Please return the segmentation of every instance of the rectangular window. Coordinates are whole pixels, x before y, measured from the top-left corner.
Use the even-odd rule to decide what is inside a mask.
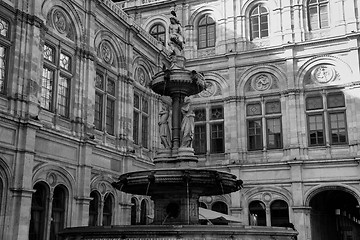
[[[70,93],[70,81],[68,78],[60,76],[59,80],[58,99],[58,111],[59,115],[66,117],[69,117],[69,113]]]
[[[96,129],[101,130],[102,130],[102,125],[103,105],[103,101],[102,94],[101,94],[97,92],[95,94],[95,109],[94,124]]]
[[[140,145],[145,148],[148,148],[149,126],[148,122],[149,104],[148,100],[145,96],[141,96],[135,92],[134,97],[134,113],[133,128],[133,132],[134,144],[139,145]]]
[[[115,118],[116,100],[115,95],[116,97],[116,85],[114,80],[109,77],[110,73],[106,70],[102,71],[98,70],[96,74],[95,85],[96,90],[95,97],[95,115],[94,122],[95,128],[101,131],[105,131],[111,135],[115,135]]]
[[[331,143],[334,144],[342,144],[347,142],[347,140],[345,114],[344,112],[339,112],[341,113],[331,113],[329,114],[330,118],[330,125],[331,139]]]
[[[108,134],[114,135],[114,124],[115,106],[115,101],[113,99],[109,98],[107,98],[106,111],[106,130]]]
[[[54,71],[51,70],[45,67],[43,67],[42,80],[41,99],[41,107],[50,111],[52,111],[53,91]]]
[[[262,126],[261,119],[257,119],[259,120],[248,120],[248,149],[251,150],[259,150],[263,149],[262,138]]]
[[[9,36],[8,32],[9,34],[8,28],[9,30],[9,26],[8,22],[7,22],[2,19],[0,19],[0,35],[7,38]]]
[[[206,125],[204,124],[200,124],[202,125],[195,125],[194,134],[194,145],[193,143],[194,150],[196,154],[205,154],[206,152]]]
[[[133,119],[133,132],[134,144],[138,145],[139,143],[139,128],[140,124],[139,117],[139,113],[138,111],[134,111],[133,116],[134,114]]]
[[[223,123],[217,123],[215,124],[211,124],[211,153],[223,153],[224,151],[224,134]]]
[[[6,69],[6,57],[7,53],[6,48],[0,45],[0,93],[4,93],[5,91],[5,87]]]
[[[282,143],[281,124],[281,119],[279,118],[274,118],[272,119],[268,119],[266,120],[267,130],[267,147],[270,149],[282,148]]]
[[[218,153],[224,153],[225,149],[224,134],[224,111],[222,106],[214,106],[208,109],[202,108],[194,110],[195,116],[195,121],[194,138],[193,145],[195,154]]]
[[[69,118],[70,116],[71,84],[72,75],[70,66],[71,60],[71,56],[65,54],[61,52],[61,47],[55,47],[45,43],[43,47],[43,57],[44,61],[42,77],[41,98],[41,107],[49,111],[54,112],[64,117]]]
[[[341,92],[332,92],[334,93],[325,94],[326,98],[322,96],[310,96],[306,98],[306,108],[308,116],[307,119],[308,123],[309,145],[313,146],[329,144],[342,144],[347,143],[346,115],[345,110],[345,95]]]
[[[308,116],[309,126],[309,135],[310,145],[322,145],[325,143],[324,136],[324,126],[323,115],[321,114],[317,115],[312,115]]]

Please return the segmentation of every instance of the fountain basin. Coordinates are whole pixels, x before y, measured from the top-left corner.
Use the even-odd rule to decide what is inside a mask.
[[[165,169],[159,169],[131,172],[121,175],[118,182],[113,183],[114,187],[124,192],[132,194],[153,196],[158,195],[162,195],[168,193],[184,194],[188,191],[195,193],[200,196],[209,196],[226,194],[237,191],[241,188],[242,180],[237,180],[235,175],[229,173],[213,170],[178,168],[171,168]]]
[[[187,239],[188,240],[217,240],[221,239],[226,240],[271,240],[275,239],[280,240],[295,240],[298,232],[290,228],[253,226],[233,225],[224,226],[214,225],[200,225],[196,226],[188,225],[180,225],[176,226],[170,225],[141,225],[141,227],[136,225],[130,225],[128,226],[90,227],[77,227],[65,229],[61,234],[65,240],[115,240],[123,239],[150,240],[164,239],[169,240]]]
[[[151,89],[155,92],[161,95],[170,96],[176,94],[180,94],[184,96],[189,96],[194,95],[199,93],[205,89],[205,81],[203,76],[195,71],[190,71],[185,69],[179,68],[173,69],[167,69],[158,73],[153,76],[151,84]]]

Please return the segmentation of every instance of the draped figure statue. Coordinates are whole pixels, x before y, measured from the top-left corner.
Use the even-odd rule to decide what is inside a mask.
[[[184,102],[183,107],[182,105],[181,111],[183,115],[183,117],[181,125],[181,147],[192,147],[192,143],[194,136],[194,119],[195,115],[191,106],[189,97]]]

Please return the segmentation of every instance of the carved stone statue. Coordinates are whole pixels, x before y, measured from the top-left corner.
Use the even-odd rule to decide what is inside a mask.
[[[161,110],[159,113],[160,119],[158,124],[159,126],[160,134],[161,144],[167,149],[171,148],[171,141],[170,130],[168,122],[169,114],[169,110],[167,106],[163,105]]]
[[[181,147],[191,147],[194,136],[194,119],[195,115],[192,108],[190,104],[190,100],[188,97],[184,102],[183,107],[182,105],[181,111],[183,115],[183,117],[181,125]]]
[[[172,55],[181,56],[183,55],[183,50],[185,42],[182,33],[182,29],[181,24],[176,15],[175,11],[171,11],[172,16],[170,18],[170,23],[171,23],[169,27],[169,37],[170,41],[168,45],[169,45],[172,51]]]

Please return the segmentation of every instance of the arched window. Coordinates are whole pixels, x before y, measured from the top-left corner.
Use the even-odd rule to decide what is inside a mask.
[[[92,191],[90,194],[90,198],[92,198],[89,205],[89,226],[97,226],[98,224],[98,218],[99,208],[100,196],[97,191]]]
[[[137,209],[137,202],[135,198],[132,198],[131,201],[131,225],[136,225],[136,221]]]
[[[113,206],[113,199],[112,194],[107,193],[104,199],[103,216],[103,221],[102,225],[105,226],[110,226],[112,222]]]
[[[269,20],[268,18],[269,14],[267,9],[263,6],[259,4],[255,7],[254,7],[250,13],[250,23],[251,39],[261,38],[268,37],[269,33]]]
[[[36,183],[34,187],[35,192],[34,192],[32,196],[31,211],[30,227],[29,232],[29,240],[43,240],[44,237],[45,225],[44,223],[46,222],[45,218],[48,192],[43,183]]]
[[[198,29],[198,48],[200,49],[204,48],[213,47],[215,46],[215,22],[210,16],[206,15],[199,20]]]
[[[165,27],[161,24],[155,24],[155,25],[151,27],[150,32],[151,35],[156,39],[161,42],[162,42],[163,45],[165,45],[165,39],[166,37],[165,32],[166,34]]]
[[[310,30],[314,30],[329,27],[329,1],[327,0],[309,0],[308,3],[308,10],[309,28]]]
[[[282,227],[289,226],[289,214],[288,205],[285,201],[279,200],[277,200],[273,202],[270,207],[271,221],[271,226],[277,226]]]
[[[50,239],[55,240],[56,240],[60,239],[58,235],[59,232],[64,229],[65,221],[66,200],[66,191],[65,187],[60,185],[60,186],[55,187],[53,195],[52,208],[51,220],[50,231]]]
[[[142,200],[141,204],[140,217],[140,224],[145,225],[147,222],[147,204],[146,200]]]
[[[249,218],[250,225],[261,226],[266,226],[266,207],[264,203],[260,201],[254,201],[249,204]]]
[[[217,201],[219,202],[215,202],[212,206],[211,209],[214,211],[219,212],[224,214],[228,214],[228,209],[227,205],[223,202]]]

